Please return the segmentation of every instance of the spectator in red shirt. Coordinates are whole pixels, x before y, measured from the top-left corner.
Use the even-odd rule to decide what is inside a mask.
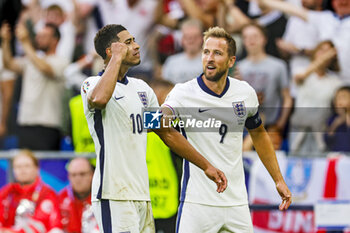
[[[94,169],[86,158],[79,157],[74,159],[69,163],[68,170],[68,176],[70,183],[67,187],[62,190],[59,195],[61,215],[62,215],[62,223],[64,231],[70,233],[97,233],[99,232],[97,223],[94,217],[91,207],[91,186]]]
[[[13,171],[16,182],[4,186],[0,191],[0,232],[26,233],[31,232],[41,233],[48,232],[62,232],[61,228],[60,215],[57,196],[51,188],[42,182],[39,176],[39,164],[37,159],[31,151],[27,150],[22,150],[13,158]]]

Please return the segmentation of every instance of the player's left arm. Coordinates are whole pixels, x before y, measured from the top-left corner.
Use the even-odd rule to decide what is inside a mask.
[[[248,129],[249,133],[250,134],[255,148],[258,154],[260,159],[276,184],[276,188],[278,192],[282,199],[282,202],[279,207],[280,210],[286,210],[290,205],[292,201],[292,196],[290,191],[285,182],[280,170],[277,160],[273,145],[263,125],[261,124],[256,128],[252,129]]]
[[[194,164],[203,170],[208,178],[209,178],[217,184],[217,192],[221,193],[226,189],[227,185],[227,180],[225,174],[221,171],[213,166],[210,162],[199,153],[179,132],[172,128],[169,124],[164,127],[161,123],[161,128],[153,130],[171,150],[185,159]],[[172,112],[168,107],[163,107],[162,110],[164,121],[163,120],[160,122],[168,122],[170,123],[172,119],[168,119],[172,116]]]

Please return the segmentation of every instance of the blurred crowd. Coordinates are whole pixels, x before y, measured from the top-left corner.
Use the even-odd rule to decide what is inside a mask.
[[[165,80],[172,84],[183,83],[202,74],[201,56],[202,34],[208,27],[219,26],[230,32],[237,42],[237,61],[229,76],[246,81],[256,90],[265,124],[277,149],[288,151],[294,154],[317,153],[328,151],[350,151],[350,52],[350,0],[208,0],[24,0],[6,0],[1,2],[1,29],[0,72],[1,109],[0,134],[2,149],[17,148],[26,148],[34,150],[60,150],[71,149],[90,152],[94,150],[81,110],[80,87],[84,79],[103,70],[104,63],[94,50],[94,36],[98,29],[107,24],[122,24],[134,35],[141,48],[141,64],[130,70],[128,75],[150,81]],[[244,150],[253,150],[250,138],[246,136],[244,142]]]
[[[13,174],[16,182],[7,184],[0,189],[0,233],[26,233],[33,232],[42,233],[46,232],[57,233],[70,232],[99,233],[98,226],[91,208],[91,186],[94,169],[88,159],[80,157],[73,159],[67,166],[69,184],[57,194],[51,187],[43,182],[39,174],[39,162],[32,151],[25,149],[19,151],[12,160]]]

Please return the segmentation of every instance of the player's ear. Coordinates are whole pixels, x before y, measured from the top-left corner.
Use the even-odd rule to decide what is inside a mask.
[[[233,65],[234,65],[236,60],[236,56],[231,56],[229,59],[229,68],[233,67]]]
[[[106,53],[107,57],[111,57],[111,47],[107,47],[109,48],[106,48]]]

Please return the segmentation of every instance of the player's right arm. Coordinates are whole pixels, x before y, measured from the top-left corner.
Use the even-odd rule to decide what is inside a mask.
[[[117,82],[120,75],[120,73],[122,62],[126,55],[128,50],[127,46],[123,43],[119,42],[115,42],[111,44],[111,47],[106,49],[107,59],[111,58],[110,59],[104,73],[103,74],[93,90],[89,93],[87,98],[88,100],[89,108],[93,109],[94,108],[100,109],[104,109],[112,96]]]
[[[226,189],[227,185],[227,180],[225,175],[223,172],[216,168],[195,149],[181,134],[171,127],[171,125],[167,125],[164,128],[162,124],[160,129],[154,130],[154,131],[172,151],[179,155],[190,162],[194,164],[200,168],[204,171],[207,177],[214,181],[217,185],[217,192],[221,193]],[[163,118],[168,118],[172,115],[172,111],[166,107],[162,107]],[[163,121],[161,122],[172,122],[167,119]]]

